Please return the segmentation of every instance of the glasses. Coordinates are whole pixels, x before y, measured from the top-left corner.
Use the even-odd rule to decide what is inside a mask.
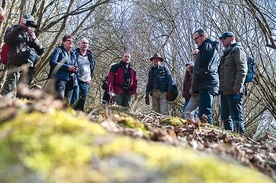
[[[66,40],[67,42],[74,43],[74,41],[70,40]]]
[[[195,41],[199,38],[203,36],[204,35],[201,35],[193,39]]]

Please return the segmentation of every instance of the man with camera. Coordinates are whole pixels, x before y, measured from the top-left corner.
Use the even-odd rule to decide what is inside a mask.
[[[29,64],[29,69],[27,85],[31,82],[34,72],[35,63],[36,63],[38,59],[38,55],[40,55],[44,52],[44,48],[36,36],[34,30],[31,28],[37,28],[37,26],[32,15],[26,14],[20,20],[19,24],[8,28],[6,31],[4,38],[5,43],[9,46],[8,55],[7,54],[8,60],[7,64],[9,71],[16,71],[9,74],[3,88],[2,94],[7,94],[13,91],[13,96],[16,97],[16,91],[17,87],[16,86],[21,76],[21,71],[15,69],[25,64]]]

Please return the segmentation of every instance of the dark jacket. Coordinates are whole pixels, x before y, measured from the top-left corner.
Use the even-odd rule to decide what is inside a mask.
[[[243,93],[244,85],[245,80],[247,72],[247,59],[246,54],[240,45],[240,43],[234,43],[227,49],[223,52],[223,56],[221,58],[219,66],[219,77],[220,85],[219,90],[224,94],[228,95],[230,94],[234,94],[234,90],[238,90],[241,93]],[[233,47],[235,47],[235,52],[231,52]]]
[[[150,92],[155,89],[159,89],[162,92],[172,91],[172,77],[170,72],[168,68],[165,66],[158,65],[155,69],[155,67],[151,67],[148,74],[148,81],[146,89],[146,96],[149,96]]]
[[[76,73],[72,73],[72,72],[68,70],[69,65],[73,65],[77,67],[76,56],[75,52],[70,52],[71,61],[68,57],[67,54],[68,53],[64,47],[65,46],[60,46],[56,48],[55,49],[50,58],[50,77],[54,76],[53,77],[58,80],[63,80],[68,81],[71,79],[73,79],[73,85],[74,87],[78,86],[77,76]]]
[[[41,55],[44,51],[44,49],[42,45],[38,39],[32,40],[28,33],[23,28],[18,25],[14,25],[16,26],[9,27],[5,33],[4,41],[8,44],[9,48],[8,55],[8,65],[14,65],[19,66],[23,64],[28,63],[28,60],[30,56],[30,48],[34,48],[35,52],[31,54],[36,54]]]
[[[184,77],[183,86],[183,96],[187,102],[191,97],[191,95],[190,91],[192,79],[192,74],[187,71],[186,72]]]
[[[126,93],[131,95],[136,93],[137,87],[138,79],[136,75],[136,72],[133,67],[129,64],[129,76],[128,78],[126,73],[125,75],[125,67],[122,62],[120,62],[112,66],[109,72],[108,77],[108,92],[113,92],[116,94],[121,94]]]
[[[90,63],[91,78],[92,76],[93,78],[93,74],[95,66],[95,61],[92,53],[89,49],[88,51],[87,49],[88,59]],[[80,50],[81,49],[77,48],[75,54],[76,52],[76,57],[78,63],[78,58],[80,54]]]
[[[205,89],[209,90],[212,94],[217,94],[219,89],[218,68],[219,55],[218,54],[218,42],[212,41],[210,39],[206,39],[198,48],[199,49],[199,53],[197,54],[195,64],[193,68],[192,90],[193,93],[198,93],[200,89]]]

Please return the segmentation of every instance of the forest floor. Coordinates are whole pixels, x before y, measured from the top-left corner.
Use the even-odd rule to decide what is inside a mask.
[[[131,128],[127,128],[125,124],[123,125],[119,123],[114,127],[110,128],[104,125],[108,131],[131,136],[137,138],[143,138],[148,140],[161,142],[169,145],[176,146],[190,147],[194,150],[214,155],[225,161],[238,163],[256,170],[265,174],[275,180],[276,180],[276,148],[267,143],[268,135],[257,142],[250,138],[239,135],[233,132],[227,131],[210,125],[206,123],[194,122],[185,122],[180,118],[174,118],[154,113],[148,113],[150,114],[136,116],[136,118],[144,124],[151,132],[150,137],[142,135],[141,131]],[[180,123],[176,122],[174,121],[179,121]]]

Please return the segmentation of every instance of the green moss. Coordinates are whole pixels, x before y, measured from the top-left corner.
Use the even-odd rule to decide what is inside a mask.
[[[29,114],[23,114],[19,116],[12,121],[2,126],[0,130],[5,133],[4,137],[0,143],[0,158],[1,156],[0,165],[0,171],[12,167],[14,163],[18,161],[28,168],[41,174],[46,175],[53,171],[60,169],[64,169],[64,167],[71,167],[71,168],[85,165],[90,160],[91,156],[90,146],[95,136],[102,135],[106,133],[103,128],[96,124],[92,124],[83,118],[76,118],[63,112],[53,112],[55,113],[45,115],[38,112],[36,112]]]
[[[177,126],[181,126],[182,123],[186,123],[186,120],[183,119],[178,117],[166,117],[168,118],[164,118],[163,121],[162,119],[160,123],[163,125]]]
[[[127,116],[123,117],[120,117],[117,122],[120,124],[122,124],[130,128],[135,129],[140,129],[144,132],[148,132],[148,129],[147,128],[142,122],[138,121],[131,117]]]
[[[112,156],[117,156],[123,154],[137,153],[145,159],[143,170],[149,171],[159,170],[164,177],[164,182],[183,182],[187,183],[202,182],[212,183],[214,182],[237,183],[260,182],[273,182],[269,178],[248,168],[227,163],[220,161],[214,157],[196,153],[190,150],[184,150],[180,148],[170,147],[151,142],[149,143],[145,141],[122,137],[118,137],[113,141],[94,149],[96,154],[102,158],[100,159],[106,159]]]
[[[253,170],[240,166],[223,162],[213,157],[205,155],[186,149],[169,146],[160,143],[150,142],[140,139],[134,139],[130,137],[108,134],[99,124],[88,122],[85,117],[76,117],[70,111],[64,112],[54,112],[50,114],[43,114],[38,112],[34,112],[29,114],[24,113],[18,116],[11,121],[0,126],[0,182],[83,182],[131,182],[137,173],[150,174],[154,172],[158,175],[163,182],[185,182],[189,183],[200,182],[229,182],[233,183],[262,182],[274,182],[265,176]],[[143,123],[139,123],[132,118],[122,118],[120,122],[133,128],[138,128],[143,129]],[[126,159],[123,164],[117,162],[122,159]],[[135,157],[139,160],[135,161]]]

